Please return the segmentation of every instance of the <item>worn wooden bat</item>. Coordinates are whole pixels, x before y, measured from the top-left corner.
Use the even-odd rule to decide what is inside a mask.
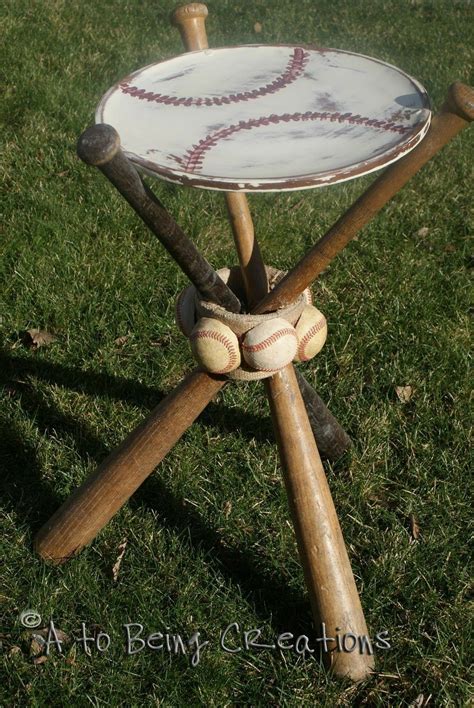
[[[137,171],[121,150],[119,134],[112,126],[105,124],[96,124],[88,129],[80,136],[77,147],[78,156],[89,165],[97,166],[114,185],[156,236],[204,298],[221,305],[232,312],[239,312],[241,308],[240,301],[222,280],[193,243],[173,219],[150,189],[146,187]]]
[[[264,381],[270,405],[298,547],[316,623],[324,622],[332,636],[337,628],[344,633],[351,632],[358,636],[367,635],[367,628],[346,548],[319,454],[302,399],[293,364]],[[249,302],[257,304],[269,289],[262,258],[254,234],[253,225],[245,194],[238,192],[226,193],[227,206]],[[174,21],[180,29],[187,50],[205,48],[207,44],[204,22],[208,11],[204,5],[194,3],[178,9],[174,14]],[[363,653],[349,654],[332,652],[325,655],[326,662],[336,674],[358,680],[366,677],[373,667],[373,657]],[[334,649],[334,641],[329,645]]]
[[[78,154],[86,164],[97,166],[114,185],[143,220],[182,269],[203,297],[219,304],[233,312],[240,312],[240,303],[238,299],[203,256],[150,189],[144,183],[134,166],[121,150],[119,136],[113,127],[105,124],[97,124],[86,130],[78,140]],[[314,433],[318,440],[322,454],[329,459],[336,460],[351,446],[350,438],[301,373],[297,376],[305,403],[308,409]],[[259,261],[264,273],[263,262]]]

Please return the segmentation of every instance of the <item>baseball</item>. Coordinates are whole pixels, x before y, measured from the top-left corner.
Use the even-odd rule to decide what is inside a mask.
[[[196,322],[195,307],[195,298],[196,290],[192,284],[183,290],[179,295],[176,301],[175,310],[175,319],[178,326],[182,333],[187,337],[189,337]]]
[[[296,354],[298,342],[295,329],[287,320],[277,317],[259,324],[247,333],[242,344],[242,350],[244,359],[252,368],[263,371],[276,371],[284,367],[291,362]]]
[[[198,320],[189,337],[193,354],[198,363],[207,371],[211,373],[222,374],[232,371],[240,365],[241,359],[237,337],[231,329],[216,319],[204,317]]]
[[[306,305],[300,317],[295,326],[296,333],[298,338],[298,345],[295,360],[301,362],[309,360],[313,357],[322,349],[327,337],[327,322],[325,316],[315,307],[311,305]]]

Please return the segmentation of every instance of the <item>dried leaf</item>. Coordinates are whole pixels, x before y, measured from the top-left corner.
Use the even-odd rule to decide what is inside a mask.
[[[424,696],[423,694],[419,694],[415,700],[410,704],[409,708],[421,708],[425,705],[424,700]]]
[[[38,629],[35,629],[33,633],[29,634],[28,638],[30,642],[29,647],[29,655],[36,659],[45,654],[46,646],[46,640],[49,636],[50,630],[49,626]],[[69,636],[59,628],[54,627],[54,631],[51,636],[51,640],[61,642],[63,646],[71,641]]]
[[[33,659],[33,662],[35,665],[39,665],[44,663],[48,660],[48,656],[47,656],[43,654],[43,655],[37,657]]]
[[[413,542],[414,541],[418,539],[420,535],[420,528],[418,524],[418,521],[414,514],[410,514],[409,517],[409,527]]]
[[[449,243],[444,246],[443,251],[446,253],[452,253],[456,252],[457,249],[455,245],[451,243]]]
[[[16,655],[21,653],[21,648],[15,645],[16,646],[11,647],[11,648],[8,653],[8,656],[12,657]]]
[[[120,347],[124,346],[127,341],[129,337],[129,335],[118,336],[114,341],[114,344],[119,347]]]
[[[112,576],[114,581],[117,581],[118,576],[120,568],[125,552],[128,541],[126,538],[120,544],[118,548],[119,554],[114,565],[112,569]]]
[[[63,631],[55,626],[54,625],[54,630],[53,634],[60,642],[67,643],[71,641],[69,636]],[[35,629],[33,637],[38,637],[39,640],[47,638],[49,634],[50,630],[49,625],[48,627],[44,627],[40,629]]]
[[[38,657],[43,653],[45,644],[43,639],[41,637],[33,635],[32,639],[30,644],[29,651],[30,656],[34,657]]]
[[[31,347],[38,348],[42,346],[47,346],[57,340],[55,336],[45,330],[35,329],[31,329],[26,331],[25,335],[24,340],[25,345]]]
[[[225,517],[228,518],[229,514],[230,515],[232,508],[232,502],[229,500],[225,502],[223,512]]]
[[[171,336],[169,335],[164,335],[164,336],[159,338],[159,339],[154,340],[150,340],[149,344],[153,347],[166,347],[170,345],[171,341]]]
[[[262,31],[262,24],[259,22],[255,22],[254,26],[253,28],[255,33],[261,33]]]
[[[412,397],[413,391],[412,386],[407,385],[405,386],[396,386],[395,389],[397,396],[402,403],[408,403]]]
[[[427,237],[429,233],[429,228],[425,226],[423,227],[421,227],[417,232],[417,236],[421,238],[423,238]]]

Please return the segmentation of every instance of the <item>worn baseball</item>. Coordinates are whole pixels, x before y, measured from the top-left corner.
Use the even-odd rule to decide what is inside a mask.
[[[277,317],[259,324],[246,334],[242,344],[242,351],[244,359],[252,368],[262,371],[276,371],[283,368],[292,361],[296,354],[298,342],[295,329],[287,320]]]
[[[315,307],[311,305],[306,305],[300,317],[295,326],[298,341],[297,352],[295,357],[295,361],[307,361],[316,355],[322,349],[327,337],[327,322],[325,316]]]
[[[189,337],[193,354],[198,363],[207,371],[211,373],[222,374],[235,370],[240,365],[241,359],[237,337],[228,326],[215,319],[204,317],[198,320]]]
[[[176,301],[175,310],[175,317],[177,325],[183,334],[187,337],[189,337],[196,322],[195,301],[196,290],[194,286],[190,285],[183,290],[179,295]]]

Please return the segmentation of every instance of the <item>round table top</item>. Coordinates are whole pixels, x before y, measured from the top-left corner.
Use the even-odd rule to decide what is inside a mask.
[[[431,116],[427,92],[417,81],[395,67],[376,59],[345,51],[288,45],[266,46],[251,45],[190,52],[143,68],[114,85],[102,98],[96,112],[96,122],[111,124],[119,133],[124,152],[137,166],[162,179],[186,185],[217,190],[268,191],[301,189],[344,181],[380,168],[396,160],[413,148],[427,133]]]

